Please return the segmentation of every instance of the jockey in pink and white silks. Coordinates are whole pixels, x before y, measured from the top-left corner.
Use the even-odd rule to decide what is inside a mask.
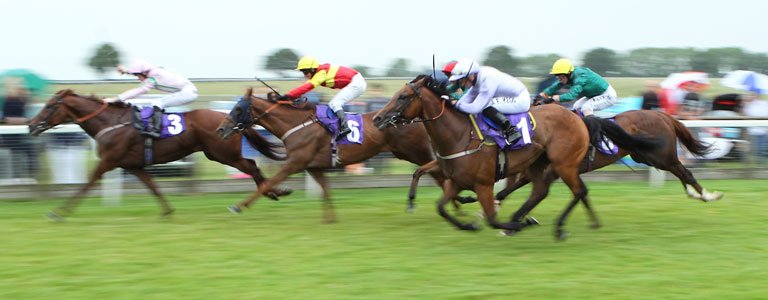
[[[456,82],[465,90],[469,89],[458,101],[454,100],[456,108],[466,113],[473,114],[482,114],[500,126],[508,144],[513,144],[521,138],[521,133],[511,123],[505,115],[519,113],[528,111],[530,107],[530,95],[526,87],[519,79],[488,66],[481,66],[477,61],[469,59],[460,59],[453,69],[449,81]]]
[[[198,91],[194,84],[187,78],[174,72],[164,68],[154,66],[143,60],[134,61],[129,67],[118,66],[117,70],[122,74],[130,74],[138,77],[143,85],[126,91],[120,94],[115,98],[109,98],[104,100],[111,101],[124,101],[135,98],[148,92],[153,89],[168,93],[170,94],[159,99],[157,105],[162,109],[187,104],[195,100],[198,96]]]
[[[174,72],[164,68],[154,66],[147,62],[142,60],[136,60],[128,67],[118,66],[117,71],[122,74],[130,74],[135,76],[142,82],[141,86],[126,91],[113,98],[107,98],[103,100],[107,102],[122,101],[127,102],[154,89],[171,94],[158,99],[154,106],[154,110],[152,120],[145,131],[140,129],[141,133],[153,137],[159,137],[162,129],[162,113],[165,108],[184,105],[194,101],[198,96],[198,91],[194,84],[187,78]],[[140,114],[136,116],[141,120]]]

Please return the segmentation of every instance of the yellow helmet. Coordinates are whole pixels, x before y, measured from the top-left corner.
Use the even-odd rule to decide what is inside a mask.
[[[310,56],[304,56],[298,61],[297,65],[296,70],[311,69],[316,69],[319,67],[319,63],[314,57]]]
[[[550,72],[550,74],[566,74],[570,73],[574,71],[574,66],[573,64],[570,60],[563,58],[562,59],[558,59],[554,64]]]

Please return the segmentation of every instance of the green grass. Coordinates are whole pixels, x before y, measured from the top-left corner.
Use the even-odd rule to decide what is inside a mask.
[[[551,234],[553,221],[569,197],[562,184],[556,184],[547,200],[533,212],[543,224],[510,238],[499,237],[494,229],[473,233],[456,231],[436,215],[432,204],[440,193],[435,187],[420,190],[418,210],[413,214],[404,213],[405,189],[354,189],[333,191],[339,222],[335,224],[321,224],[320,203],[299,192],[278,202],[261,200],[242,215],[230,215],[224,205],[243,199],[244,194],[168,195],[178,211],[170,220],[158,220],[159,210],[150,196],[127,197],[120,207],[101,207],[98,199],[89,199],[66,223],[51,223],[41,217],[48,209],[61,203],[61,199],[33,202],[0,202],[0,299],[482,299],[765,299],[768,270],[768,237],[765,233],[768,202],[764,201],[766,180],[704,180],[706,188],[725,191],[725,199],[712,204],[687,199],[678,184],[669,183],[662,189],[649,189],[646,183],[590,183],[590,197],[605,227],[591,231],[582,208],[575,209],[567,228],[572,234],[566,242],[555,242]],[[517,192],[503,209],[505,220],[527,192]],[[473,219],[478,205],[465,205],[466,220]]]

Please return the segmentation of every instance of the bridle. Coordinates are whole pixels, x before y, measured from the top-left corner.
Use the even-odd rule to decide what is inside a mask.
[[[261,119],[268,115],[274,109],[281,105],[292,105],[295,103],[292,101],[274,101],[272,105],[263,112],[254,118],[252,115],[252,111],[251,107],[252,105],[250,101],[241,100],[246,104],[238,104],[236,107],[242,109],[243,113],[242,111],[235,120],[230,113],[227,117],[230,121],[235,124],[232,130],[237,132],[241,132],[257,123]]]
[[[56,125],[49,125],[49,121],[62,106],[63,106],[64,102],[65,96],[57,96],[57,97],[54,103],[47,105],[44,109],[48,111],[47,115],[39,122],[34,126],[34,130],[39,130],[44,131],[50,129]],[[72,119],[74,124],[81,124],[93,118],[108,108],[109,103],[103,101],[103,104],[97,109],[89,114],[79,118],[75,115],[69,110],[65,109],[64,112],[70,119]]]
[[[413,90],[413,94],[409,95],[399,95],[396,101],[396,109],[392,111],[395,113],[387,119],[385,123],[396,127],[399,125],[405,125],[418,122],[427,122],[436,120],[443,116],[447,100],[440,98],[441,102],[441,112],[436,116],[431,118],[418,120],[416,119],[408,119],[402,116],[404,111],[414,99],[423,99],[421,95],[421,88],[427,87],[424,85],[419,86],[416,82],[410,82],[410,83],[405,84]]]

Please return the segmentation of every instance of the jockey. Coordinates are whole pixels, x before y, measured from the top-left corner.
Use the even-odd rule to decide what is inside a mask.
[[[448,93],[449,97],[453,100],[459,100],[464,92],[460,90],[461,86],[457,83],[450,83],[450,82],[446,84],[445,88]],[[458,62],[456,61],[451,61],[444,66],[442,73],[448,78],[450,77],[453,70]]]
[[[198,91],[194,84],[187,78],[169,70],[161,67],[154,66],[143,60],[137,60],[127,67],[121,65],[117,67],[117,71],[122,74],[128,74],[136,76],[142,83],[142,85],[124,92],[113,98],[107,98],[103,100],[107,102],[124,101],[135,98],[154,89],[170,94],[159,99],[157,105],[154,106],[153,122],[150,122],[147,134],[156,137],[160,136],[162,111],[167,107],[180,106],[191,102],[198,97]]]
[[[610,107],[618,101],[617,94],[614,88],[602,77],[590,69],[585,67],[575,67],[571,61],[567,59],[559,59],[554,64],[550,73],[556,76],[558,80],[539,94],[546,99],[552,94],[551,98],[556,101],[561,102],[577,100],[573,105],[573,109],[580,112],[585,116],[593,115],[594,111],[599,111]],[[569,92],[559,95],[552,95],[562,87],[566,85],[571,85]]]
[[[337,140],[342,138],[351,132],[346,121],[346,117],[343,109],[343,105],[361,95],[365,92],[367,85],[365,80],[361,74],[352,68],[338,65],[325,64],[321,64],[313,57],[309,56],[305,56],[298,61],[296,69],[302,72],[309,81],[291,90],[284,95],[278,97],[278,100],[286,100],[295,99],[315,88],[319,85],[334,89],[341,89],[332,99],[328,105],[339,119],[339,133],[336,138]]]
[[[458,83],[464,90],[469,90],[458,100],[453,101],[455,107],[464,112],[471,114],[481,113],[502,127],[502,131],[508,144],[513,144],[521,137],[521,133],[510,122],[505,115],[526,112],[530,107],[530,95],[524,84],[516,78],[492,67],[482,66],[476,61],[469,59],[463,59],[458,61],[451,73],[450,81]]]

